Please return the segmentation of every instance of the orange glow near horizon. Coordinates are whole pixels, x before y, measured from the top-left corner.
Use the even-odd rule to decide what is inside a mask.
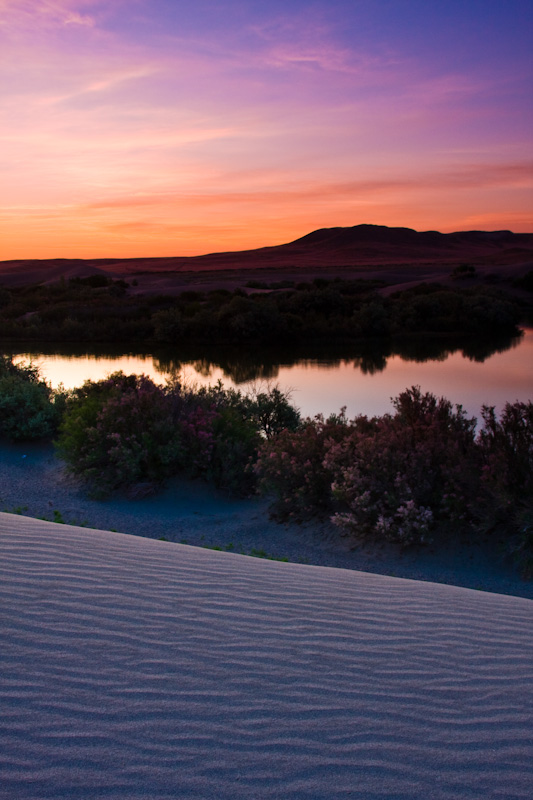
[[[320,228],[366,223],[446,232],[476,229],[533,232],[533,193],[531,63],[527,45],[531,21],[518,1],[511,0],[501,16],[494,9],[482,20],[461,7],[461,34],[418,0],[416,16],[404,21],[399,2],[388,3],[391,20],[381,20],[379,8],[365,10],[343,0],[313,5],[297,0],[288,5],[274,0],[268,9],[253,1],[225,4],[224,15],[205,0],[186,11],[166,0],[0,0],[1,89],[0,96],[0,259],[185,256],[282,244]]]

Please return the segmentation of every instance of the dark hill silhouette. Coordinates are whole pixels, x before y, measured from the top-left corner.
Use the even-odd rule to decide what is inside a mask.
[[[352,253],[357,257],[365,253],[378,257],[394,258],[400,260],[416,256],[424,258],[447,257],[460,251],[474,251],[480,255],[498,252],[510,246],[523,245],[529,250],[533,247],[533,234],[515,234],[507,230],[491,232],[473,231],[444,234],[437,231],[418,232],[408,228],[390,228],[385,226],[367,225],[360,225],[350,228],[338,228],[320,229],[284,246],[285,250],[316,250],[347,254]]]
[[[319,229],[289,243],[246,251],[224,252],[191,257],[80,259],[21,260],[0,262],[0,285],[14,285],[56,281],[61,278],[82,277],[100,273],[128,279],[143,275],[143,288],[150,288],[148,279],[163,274],[184,278],[183,273],[223,272],[241,276],[245,273],[273,273],[278,279],[283,273],[318,274],[325,272],[330,275],[337,272],[345,277],[348,271],[361,276],[381,277],[394,283],[417,279],[427,279],[435,271],[435,278],[448,273],[454,266],[464,261],[489,271],[503,268],[508,278],[522,273],[533,267],[533,234],[502,231],[469,231],[449,233],[434,231],[418,232],[409,228],[363,224],[355,226]],[[158,290],[166,291],[163,281],[159,279]]]

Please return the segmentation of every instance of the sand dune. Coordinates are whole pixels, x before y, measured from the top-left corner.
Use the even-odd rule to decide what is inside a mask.
[[[531,798],[533,786],[533,602],[526,599],[331,568],[272,562],[113,533],[66,526],[0,513],[0,592],[1,634],[0,797],[12,800],[47,798],[151,798],[216,798],[222,800],[265,798]]]

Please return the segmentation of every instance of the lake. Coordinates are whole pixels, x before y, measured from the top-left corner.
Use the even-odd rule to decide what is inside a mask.
[[[241,389],[273,383],[292,391],[292,401],[304,415],[331,414],[346,406],[349,417],[359,414],[379,415],[392,410],[391,400],[407,387],[414,385],[462,405],[469,414],[478,416],[482,405],[494,405],[499,412],[506,402],[533,400],[533,328],[527,326],[520,337],[502,339],[492,342],[473,340],[461,343],[434,338],[415,342],[411,340],[399,345],[368,344],[333,350],[289,352],[256,351],[247,353],[234,349],[194,352],[189,350],[139,351],[102,347],[72,347],[46,343],[38,348],[27,343],[0,347],[6,353],[13,354],[17,360],[31,361],[39,366],[43,375],[54,387],[62,383],[68,388],[79,386],[87,379],[98,380],[117,370],[127,373],[144,373],[157,382],[164,382],[171,373],[179,373],[184,381],[204,385],[221,380],[224,385]]]

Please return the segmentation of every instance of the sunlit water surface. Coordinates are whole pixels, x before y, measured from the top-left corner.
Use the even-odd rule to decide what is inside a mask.
[[[525,401],[533,399],[533,328],[525,328],[523,336],[503,352],[495,352],[482,362],[471,360],[458,351],[439,360],[413,361],[394,354],[383,361],[384,368],[366,372],[358,359],[331,360],[326,358],[298,360],[294,363],[279,363],[269,368],[270,382],[291,390],[293,403],[298,406],[303,415],[330,414],[345,406],[350,417],[358,414],[379,415],[392,410],[391,400],[407,387],[414,385],[462,405],[469,414],[478,416],[482,405],[494,405],[499,412],[506,402]],[[61,345],[56,349],[47,347],[48,352],[16,348],[16,360],[31,361],[39,366],[44,377],[55,387],[61,383],[68,388],[79,386],[87,379],[98,380],[117,370],[147,375],[157,382],[163,383],[169,375],[169,362],[151,354],[68,354]],[[264,386],[265,380],[238,380],[233,372],[213,361],[179,361],[181,380],[201,385],[212,384],[221,379],[224,386],[247,390],[252,384]]]

